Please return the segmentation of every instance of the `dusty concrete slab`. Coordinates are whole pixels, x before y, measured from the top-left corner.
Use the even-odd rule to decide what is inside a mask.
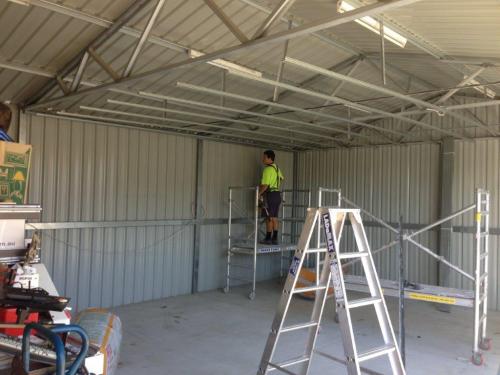
[[[120,307],[115,310],[123,321],[124,337],[119,375],[171,375],[215,375],[237,374],[246,375],[255,375],[281,290],[278,282],[269,282],[259,285],[257,298],[253,301],[246,299],[247,289],[235,289],[228,295],[215,291]],[[493,339],[493,349],[485,354],[485,366],[479,367],[470,364],[472,328],[472,309],[455,308],[449,313],[438,312],[432,304],[411,301],[407,303],[407,370],[410,375],[448,375],[452,374],[479,375],[500,375],[500,312],[491,312],[488,333]],[[323,322],[317,348],[337,357],[341,357],[343,352],[338,328],[330,313]],[[355,327],[358,334],[358,344],[367,348],[377,345],[378,336],[373,318],[367,311],[360,309],[354,316]],[[345,368],[338,363],[316,356],[310,374],[345,374]],[[296,312],[291,318],[295,321],[307,321],[312,302],[300,299],[294,302]],[[298,354],[303,346],[300,337],[290,337],[291,341],[278,353],[284,356]],[[366,367],[385,373],[387,369],[384,361],[366,362]],[[397,301],[389,298],[388,305],[393,321],[397,323]],[[327,314],[333,309],[330,301],[326,309]]]

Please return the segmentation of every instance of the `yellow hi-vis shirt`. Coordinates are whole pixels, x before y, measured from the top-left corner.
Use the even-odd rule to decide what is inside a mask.
[[[280,169],[274,164],[268,165],[264,168],[262,175],[261,185],[267,185],[269,191],[279,191],[281,183],[284,177]]]

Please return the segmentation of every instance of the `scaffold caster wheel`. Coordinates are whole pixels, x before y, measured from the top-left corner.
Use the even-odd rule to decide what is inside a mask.
[[[474,365],[478,366],[482,366],[484,362],[484,359],[482,353],[474,353],[471,360]]]
[[[229,293],[229,287],[227,286],[223,288],[223,292],[226,294]]]
[[[251,294],[250,292],[248,297],[250,300],[254,300],[255,299],[255,295],[256,295],[254,291],[252,291]]]
[[[485,338],[481,340],[479,344],[479,348],[486,351],[490,350],[492,346],[492,340],[489,338]]]

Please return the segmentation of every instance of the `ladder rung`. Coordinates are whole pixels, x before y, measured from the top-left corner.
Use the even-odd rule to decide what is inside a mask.
[[[489,211],[480,211],[479,213],[482,215],[488,215],[489,213]]]
[[[248,282],[250,283],[254,281],[252,280],[250,280],[236,277],[230,276],[229,279],[231,280],[235,280],[244,282]]]
[[[315,286],[307,287],[297,288],[291,293],[296,294],[304,293],[321,290],[325,290],[327,287],[323,285],[321,286]]]
[[[344,253],[339,253],[338,255],[338,259],[346,259],[357,258],[366,257],[369,255],[368,252],[346,252]]]
[[[306,254],[317,253],[325,253],[327,251],[326,248],[311,248],[306,251]]]
[[[230,267],[240,268],[245,269],[253,269],[253,266],[242,265],[234,264],[230,263]]]
[[[305,323],[293,325],[285,327],[282,328],[280,332],[289,332],[302,329],[313,327],[318,325],[318,323],[316,322],[308,322],[310,323]]]
[[[273,368],[267,370],[270,371],[276,370],[280,368],[284,368],[296,365],[305,362],[309,361],[309,357],[307,356],[302,355],[302,356],[294,358],[291,359],[280,363],[275,364],[270,362],[267,364]]]
[[[482,282],[488,277],[488,272],[486,272],[480,276],[479,281]]]
[[[351,309],[352,308],[356,308],[371,305],[382,302],[382,299],[378,297],[370,297],[368,298],[364,298],[351,301],[350,300],[347,304],[347,308]]]
[[[253,250],[254,248],[253,246],[241,245],[233,245],[230,250],[231,252],[235,252],[239,250],[237,249],[248,249]]]
[[[487,250],[486,252],[484,252],[480,254],[480,259],[483,260],[487,257],[489,253],[488,252]]]
[[[394,351],[396,346],[392,345],[385,345],[378,348],[373,349],[359,355],[358,354],[358,358],[359,362],[361,362],[375,358],[379,357],[383,355],[388,354]]]
[[[481,232],[479,233],[480,237],[481,238],[486,237],[489,233],[490,232]]]

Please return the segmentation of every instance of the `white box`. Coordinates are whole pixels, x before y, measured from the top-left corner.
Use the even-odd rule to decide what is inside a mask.
[[[25,249],[25,219],[10,219],[8,220],[0,220],[0,250],[16,250]]]
[[[21,287],[26,289],[30,289],[38,288],[39,286],[39,274],[25,274],[21,275],[16,275],[13,286],[16,287]]]

